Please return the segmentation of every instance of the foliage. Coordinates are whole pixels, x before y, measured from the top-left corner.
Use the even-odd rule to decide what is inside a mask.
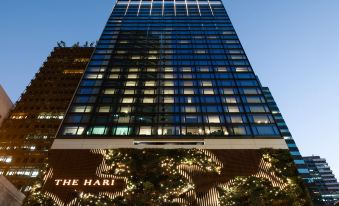
[[[294,206],[300,206],[305,205],[305,201],[298,196],[297,188],[293,185],[287,187],[283,189],[278,188],[273,186],[271,182],[268,179],[251,176],[249,177],[238,177],[225,189],[220,189],[220,193],[222,194],[220,198],[220,203],[222,206],[237,205],[265,206],[285,206],[289,205]]]
[[[269,172],[272,173],[286,184],[284,188],[274,187],[268,179],[254,176],[244,177],[236,177],[232,183],[226,188],[219,188],[220,198],[221,205],[258,205],[262,206],[269,205],[285,206],[289,205],[296,206],[309,205],[308,196],[302,181],[298,174],[292,158],[288,151],[284,150],[276,150],[262,149],[262,154],[263,160],[269,164],[270,166]]]
[[[206,153],[201,150],[194,149],[188,150],[181,149],[171,150],[157,150],[153,149],[143,150],[120,149],[116,150],[106,150],[105,158],[107,165],[112,165],[112,169],[107,173],[116,175],[126,178],[127,186],[123,197],[121,197],[121,205],[166,205],[166,206],[179,205],[173,201],[189,191],[194,190],[195,186],[191,183],[180,173],[179,166],[197,166],[205,171],[217,173],[220,173],[220,168]]]

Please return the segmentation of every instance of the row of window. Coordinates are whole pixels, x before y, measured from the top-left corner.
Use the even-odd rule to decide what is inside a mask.
[[[267,114],[259,115],[221,115],[221,116],[214,114],[209,114],[204,116],[198,115],[181,115],[183,116],[177,115],[167,115],[151,116],[141,115],[133,116],[121,114],[122,115],[116,114],[115,115],[99,116],[93,117],[92,120],[95,124],[96,123],[108,124],[109,122],[126,123],[138,122],[143,123],[153,123],[157,121],[167,123],[176,123],[191,124],[195,123],[198,124],[203,123],[210,124],[223,123],[227,122],[229,124],[240,124],[247,123],[248,120],[250,123],[261,124],[269,124],[274,123],[273,117]],[[88,123],[90,119],[88,115],[69,115],[65,123]]]
[[[272,125],[267,125],[263,126],[252,126],[251,128],[248,126],[244,126],[224,127],[216,126],[194,127],[174,127],[169,126],[159,127],[145,126],[141,126],[134,131],[133,127],[124,126],[112,127],[112,128],[104,126],[97,126],[91,127],[86,130],[85,127],[79,126],[68,126],[64,127],[62,133],[64,136],[83,135],[98,136],[103,135],[118,136],[141,135],[139,136],[162,135],[166,136],[181,135],[189,136],[200,135],[222,136],[235,135],[243,135],[247,136],[251,135],[251,130],[252,130],[254,135],[265,136],[275,136],[279,135],[278,129]]]

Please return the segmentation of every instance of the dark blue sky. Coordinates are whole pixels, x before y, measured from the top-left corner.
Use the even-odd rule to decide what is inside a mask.
[[[255,71],[264,86],[269,86],[303,155],[317,154],[327,158],[330,165],[339,178],[339,134],[337,133],[339,126],[338,116],[339,112],[339,25],[339,0],[286,0],[282,1],[262,0],[225,0],[225,5]],[[0,8],[0,37],[1,41],[0,52],[0,82],[7,91],[12,100],[16,101],[20,95],[57,42],[63,40],[70,44],[77,42],[94,41],[98,38],[111,11],[114,0],[64,0],[52,1],[40,0],[28,1],[2,0]]]

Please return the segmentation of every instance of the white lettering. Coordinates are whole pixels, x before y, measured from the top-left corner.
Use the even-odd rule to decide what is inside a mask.
[[[64,180],[61,179],[56,179],[56,181],[55,179],[56,185],[60,185],[58,184]]]
[[[73,186],[77,186],[78,185],[78,181],[80,180],[76,179],[73,179],[72,184]]]
[[[72,180],[70,179],[68,180],[63,180],[63,185],[70,185]]]
[[[92,179],[85,179],[83,186],[84,184],[84,186],[89,185],[89,187],[92,183]]]
[[[100,186],[101,184],[100,185],[100,180],[96,180],[93,184],[93,186],[97,185]]]

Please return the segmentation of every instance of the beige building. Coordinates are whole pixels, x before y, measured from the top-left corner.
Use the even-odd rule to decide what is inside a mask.
[[[3,206],[21,206],[25,197],[26,196],[19,191],[18,191],[15,186],[8,181],[4,176],[0,176],[0,205]]]
[[[0,84],[0,127],[5,118],[6,119],[10,111],[13,107],[13,103],[12,102],[4,90]]]

